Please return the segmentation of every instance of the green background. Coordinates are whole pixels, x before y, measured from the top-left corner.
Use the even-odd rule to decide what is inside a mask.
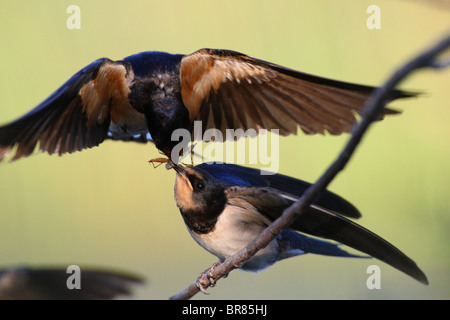
[[[95,59],[105,56],[116,60],[137,52],[153,50],[187,54],[204,47],[230,49],[306,72],[337,79],[371,85],[380,85],[395,68],[444,35],[450,26],[450,6],[429,4],[425,1],[365,1],[359,0],[317,1],[23,1],[0,0],[0,123],[5,123],[25,113],[44,99],[73,74]],[[216,260],[190,238],[173,199],[174,172],[161,167],[154,169],[147,161],[160,155],[154,146],[117,142],[105,142],[100,147],[61,157],[37,154],[13,163],[0,163],[0,264],[103,266],[131,271],[146,276],[147,283],[136,290],[135,299],[166,299],[185,287]],[[331,190],[344,196],[357,206],[364,215],[358,222],[393,243],[419,264],[429,278],[430,286],[425,286],[378,260],[334,258],[308,255],[283,261],[257,275],[236,270],[209,290],[209,297],[198,293],[197,299],[450,299],[450,243],[449,167],[450,71],[427,70],[416,73],[402,84],[402,88],[426,92],[418,99],[395,102],[393,106],[404,111],[402,115],[389,118],[373,126],[347,167],[330,186]],[[333,160],[349,137],[307,136],[301,135],[280,139],[280,172],[313,182]],[[381,290],[370,290],[366,288],[367,268],[371,263],[381,267]],[[366,7],[375,3],[381,7],[381,30],[368,30]],[[81,7],[81,30],[68,30],[66,9],[72,3]]]

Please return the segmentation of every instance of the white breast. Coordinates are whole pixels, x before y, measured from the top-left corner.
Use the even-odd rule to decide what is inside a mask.
[[[249,242],[255,238],[270,222],[270,221],[262,216],[255,210],[250,210],[235,206],[227,205],[225,209],[221,214],[218,219],[214,229],[207,234],[198,234],[189,230],[195,241],[208,251],[216,256],[221,260],[228,258],[247,246]],[[261,250],[242,267],[251,271],[257,271],[271,264],[277,260],[278,252],[278,245],[276,241],[272,241],[267,247]]]

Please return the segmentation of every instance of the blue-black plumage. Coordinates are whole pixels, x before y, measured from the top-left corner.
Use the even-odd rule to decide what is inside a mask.
[[[178,142],[171,139],[172,133],[178,129],[185,129],[191,135],[194,121],[203,121],[202,132],[215,127],[224,134],[226,129],[276,129],[282,136],[297,134],[298,128],[307,134],[323,134],[328,132],[334,135],[349,131],[356,119],[355,113],[360,113],[365,102],[373,91],[373,87],[333,80],[300,72],[229,50],[211,49],[202,49],[188,55],[151,51],[141,52],[116,61],[105,58],[99,59],[80,70],[35,108],[18,119],[0,127],[0,161],[4,158],[17,146],[12,161],[29,155],[37,148],[50,154],[57,153],[61,155],[97,146],[106,139],[147,142],[150,135],[158,149],[170,158],[172,150]],[[417,95],[409,92],[394,91],[390,100]],[[385,114],[398,113],[386,107]]]
[[[226,259],[242,249],[299,198],[305,190],[297,187],[310,185],[303,181],[279,174],[259,176],[259,170],[230,164],[213,164],[181,167],[174,164],[177,175],[175,185],[175,198],[185,223],[192,237],[204,248],[222,260]],[[302,215],[298,217],[288,229],[281,232],[269,244],[246,262],[241,268],[250,271],[259,271],[282,259],[307,253],[344,257],[362,257],[347,251],[339,245],[345,245],[380,260],[405,273],[422,283],[427,284],[428,280],[423,272],[413,261],[397,248],[374,233],[344,216],[360,216],[356,208],[344,199],[330,192],[324,192]],[[328,201],[329,196],[333,201]]]

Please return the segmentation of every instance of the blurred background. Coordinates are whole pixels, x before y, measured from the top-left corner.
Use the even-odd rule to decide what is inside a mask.
[[[285,1],[246,0],[142,1],[23,1],[1,0],[0,5],[0,124],[5,123],[22,115],[43,100],[78,70],[101,56],[116,60],[141,51],[153,50],[187,54],[204,47],[230,49],[302,71],[336,79],[370,85],[379,85],[400,65],[442,37],[450,28],[450,5],[444,1],[375,1],[381,10],[381,30],[371,30],[366,27],[367,9],[374,1],[357,0]],[[135,299],[166,299],[184,288],[217,260],[193,241],[187,231],[173,199],[174,172],[161,167],[154,169],[147,161],[160,155],[154,146],[108,141],[95,148],[62,157],[37,154],[13,163],[0,163],[0,264],[104,266],[131,271],[146,276],[147,283],[136,290]],[[308,255],[283,261],[257,275],[236,270],[210,290],[209,297],[199,293],[194,299],[450,299],[450,293],[450,172],[449,167],[450,71],[425,70],[415,73],[402,84],[401,89],[424,91],[419,98],[396,102],[392,106],[403,111],[402,115],[389,117],[371,128],[346,169],[334,180],[329,189],[350,200],[364,215],[358,222],[397,246],[415,261],[429,277],[430,286],[425,286],[378,260],[334,258]],[[350,136],[299,136],[280,138],[280,172],[308,181],[314,182],[337,155]],[[81,8],[81,30],[68,30],[66,8],[73,3]],[[366,268],[373,264],[381,267],[381,290],[368,290]]]

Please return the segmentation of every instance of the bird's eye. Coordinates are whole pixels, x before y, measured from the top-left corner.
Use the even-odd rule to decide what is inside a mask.
[[[202,182],[200,181],[196,183],[196,185],[197,189],[202,190],[205,188],[205,184]]]

